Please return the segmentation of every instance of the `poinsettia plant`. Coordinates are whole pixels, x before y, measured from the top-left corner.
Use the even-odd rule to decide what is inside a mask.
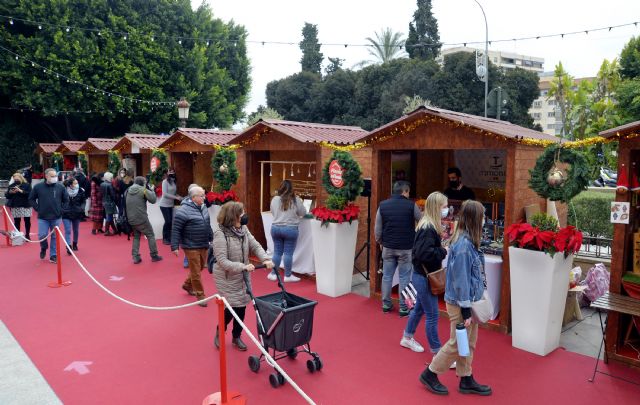
[[[508,226],[505,232],[512,246],[526,249],[542,251],[553,256],[559,251],[566,257],[579,251],[581,247],[583,238],[582,232],[573,226],[569,226],[555,230],[543,230],[538,227],[528,223],[520,222]]]
[[[339,223],[348,222],[350,223],[358,217],[359,211],[359,207],[351,203],[349,203],[341,209],[332,209],[323,206],[317,207],[311,210],[311,214],[324,225],[330,223]]]
[[[212,204],[217,205],[222,205],[229,201],[237,201],[238,199],[236,193],[232,190],[226,190],[221,192],[215,192],[211,191],[206,194],[207,201]]]

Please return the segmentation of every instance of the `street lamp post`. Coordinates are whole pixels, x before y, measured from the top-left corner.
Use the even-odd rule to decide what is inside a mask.
[[[478,5],[481,9],[485,22],[485,45],[484,60],[485,74],[484,78],[485,84],[485,94],[484,109],[484,113],[485,119],[487,116],[487,109],[488,87],[489,72],[488,59],[488,25],[485,12],[482,6],[478,1],[479,0],[474,0]]]
[[[186,122],[188,118],[189,114],[189,109],[190,105],[188,101],[183,97],[178,101],[177,105],[178,109],[178,113],[181,124],[182,127],[186,127]]]

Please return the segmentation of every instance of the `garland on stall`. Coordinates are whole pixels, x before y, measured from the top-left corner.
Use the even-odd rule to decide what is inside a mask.
[[[325,165],[323,169],[322,183],[329,195],[326,202],[326,207],[320,206],[310,210],[316,219],[322,221],[322,225],[328,225],[328,223],[341,223],[347,221],[350,223],[358,217],[359,213],[359,207],[351,203],[361,194],[364,187],[364,181],[362,178],[362,171],[358,163],[353,158],[350,153],[342,151],[334,151],[332,155]],[[330,169],[336,161],[340,168],[338,187],[332,181],[332,174],[336,180],[336,173],[332,173]]]
[[[169,167],[168,162],[168,156],[166,150],[163,148],[152,148],[151,159],[156,158],[158,159],[159,163],[157,166],[155,171],[149,171],[149,183],[153,185],[161,185],[163,178],[164,174],[167,172]]]
[[[57,171],[61,171],[63,167],[63,157],[62,153],[58,152],[54,152],[52,155],[52,167]]]
[[[109,150],[108,153],[108,172],[111,172],[114,176],[115,177],[121,165],[121,159],[120,152],[115,150]]]
[[[529,187],[542,197],[554,201],[561,201],[566,203],[581,192],[587,189],[590,179],[590,172],[588,163],[582,152],[571,149],[564,148],[557,145],[553,145],[546,148],[537,160],[535,167],[530,172]],[[558,163],[570,164],[566,174],[555,165]]]
[[[78,157],[78,161],[80,165],[80,166],[85,174],[88,173],[88,166],[87,153],[83,151],[78,151],[77,153]]]
[[[209,203],[217,205],[221,205],[229,201],[237,201],[237,194],[230,188],[237,183],[239,175],[236,165],[236,153],[234,149],[225,147],[219,147],[211,160],[211,165],[214,178],[216,182],[215,188],[212,184],[211,190],[207,193],[206,197]]]

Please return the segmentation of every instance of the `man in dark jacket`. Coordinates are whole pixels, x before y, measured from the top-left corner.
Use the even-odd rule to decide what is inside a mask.
[[[171,250],[178,257],[178,246],[182,246],[188,261],[190,273],[181,287],[191,295],[195,295],[198,301],[205,298],[200,272],[207,266],[207,254],[209,245],[213,237],[208,210],[202,209],[205,198],[205,192],[200,186],[194,186],[189,191],[189,201],[184,201],[176,211],[173,221],[171,237]],[[206,307],[208,303],[204,302],[199,306]]]
[[[155,192],[146,187],[146,178],[138,175],[134,180],[133,185],[126,191],[126,210],[128,221],[131,226],[134,235],[132,249],[133,264],[137,264],[142,261],[139,253],[140,241],[141,235],[145,235],[148,241],[151,259],[154,263],[163,259],[158,254],[158,250],[153,229],[149,220],[147,212],[147,202],[154,204],[157,198]]]
[[[63,185],[58,183],[58,175],[55,169],[49,168],[45,170],[45,182],[40,183],[33,187],[29,196],[29,201],[31,205],[38,213],[38,239],[42,240],[41,243],[40,258],[44,259],[46,255],[46,251],[48,247],[48,243],[45,238],[50,231],[55,231],[51,234],[50,263],[57,263],[56,236],[55,227],[60,225],[62,217],[63,208],[67,206],[69,202],[69,197]]]
[[[415,233],[414,229],[416,221],[419,221],[422,215],[416,204],[409,199],[410,185],[407,181],[396,181],[393,186],[393,194],[390,198],[381,202],[376,215],[375,232],[375,240],[382,246],[383,272],[381,289],[382,297],[382,309],[385,313],[390,311],[393,307],[391,296],[392,282],[397,267],[399,274],[399,291],[404,290],[411,278],[412,266],[412,251]],[[401,317],[407,316],[409,311],[404,301],[400,299],[400,309],[399,313]]]

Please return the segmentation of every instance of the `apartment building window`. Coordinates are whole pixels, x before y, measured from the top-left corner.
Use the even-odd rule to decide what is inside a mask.
[[[556,100],[548,100],[548,105],[552,106],[556,105]]]
[[[548,94],[548,90],[543,90],[540,92],[540,96],[543,97],[547,95]]]
[[[542,101],[541,100],[537,100],[533,102],[533,108],[541,108],[542,104]]]
[[[547,124],[547,129],[555,129],[555,124]]]
[[[532,116],[534,120],[540,120],[541,118],[541,113],[537,112],[539,113],[533,113]]]
[[[555,111],[551,111],[547,113],[547,117],[555,117]]]
[[[507,64],[515,64],[515,60],[512,58],[502,58],[502,63]]]

